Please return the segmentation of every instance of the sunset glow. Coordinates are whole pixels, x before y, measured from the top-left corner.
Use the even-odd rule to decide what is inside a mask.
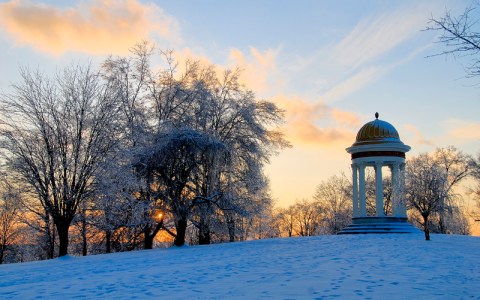
[[[50,73],[72,61],[89,62],[97,66],[109,55],[126,55],[135,43],[145,39],[153,41],[163,50],[174,49],[180,62],[193,57],[220,69],[238,67],[243,70],[241,82],[254,91],[259,99],[271,100],[284,110],[286,123],[281,128],[293,146],[272,159],[266,171],[271,183],[271,193],[279,206],[287,206],[298,199],[311,198],[318,183],[341,172],[349,173],[350,157],[345,151],[354,141],[358,129],[365,123],[374,119],[375,112],[396,127],[403,141],[412,147],[411,155],[432,151],[437,147],[453,145],[469,154],[476,154],[480,149],[480,110],[478,78],[466,78],[463,67],[469,58],[429,57],[442,51],[441,45],[435,44],[436,33],[423,30],[432,16],[440,16],[448,9],[459,13],[472,1],[353,1],[234,1],[152,1],[130,0],[38,1],[12,0],[0,2],[0,90],[5,91],[18,79],[18,67],[26,65]],[[159,211],[156,218],[161,219],[165,216]]]

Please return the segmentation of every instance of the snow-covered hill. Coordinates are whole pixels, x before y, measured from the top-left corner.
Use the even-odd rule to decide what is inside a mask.
[[[214,245],[164,249],[82,257],[69,256],[55,260],[0,266],[0,298],[25,299],[41,298],[50,299],[93,298],[112,299],[230,299],[234,298],[251,299],[265,298],[284,299],[414,299],[480,299],[480,238],[463,236],[433,235],[430,242],[424,241],[422,235],[393,234],[389,235],[353,235],[300,238],[276,239]]]

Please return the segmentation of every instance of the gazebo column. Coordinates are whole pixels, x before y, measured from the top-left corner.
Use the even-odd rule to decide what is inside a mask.
[[[399,165],[399,191],[400,189],[399,196],[399,202],[401,202],[399,213],[400,217],[407,218],[406,200],[405,189],[405,164],[404,162]]]
[[[392,176],[391,180],[392,184],[392,215],[395,217],[401,217],[402,214],[401,210],[401,206],[402,199],[400,198],[401,192],[400,194],[401,186],[400,188],[399,168],[399,164],[398,162],[394,162],[390,167]]]
[[[375,169],[376,189],[376,215],[377,217],[384,216],[383,199],[383,192],[382,173],[382,169],[383,163],[381,162],[376,162],[375,165]]]
[[[367,216],[366,207],[366,201],[365,180],[365,164],[361,163],[358,167],[359,167],[359,199],[360,217],[365,217]]]
[[[353,198],[353,217],[358,217],[359,215],[359,209],[358,200],[359,202],[358,195],[358,179],[357,181],[358,168],[356,164],[355,163],[351,165],[352,169],[352,174]]]

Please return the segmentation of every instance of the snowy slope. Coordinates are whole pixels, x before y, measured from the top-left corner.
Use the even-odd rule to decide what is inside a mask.
[[[46,261],[0,266],[0,299],[22,299],[43,298],[48,299],[93,298],[112,299],[233,299],[237,298],[248,299],[268,298],[283,299],[331,299],[335,298],[352,299],[480,299],[480,238],[459,236],[433,235],[430,242],[423,241],[423,235],[353,235],[261,240],[248,242],[142,251],[83,257],[69,257]]]

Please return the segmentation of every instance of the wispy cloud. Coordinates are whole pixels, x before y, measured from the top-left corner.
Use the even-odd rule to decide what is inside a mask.
[[[410,40],[418,36],[425,25],[428,16],[424,13],[429,10],[421,4],[407,9],[400,8],[394,11],[363,19],[338,43],[332,46],[327,58],[327,63],[330,69],[336,70],[337,78],[330,87],[324,91],[323,96],[328,103],[340,100],[372,84],[399,66],[415,58],[429,47],[430,43],[411,49],[406,50],[404,56],[393,61],[388,58],[389,54]]]
[[[174,18],[165,14],[163,10],[153,3],[143,4],[136,0],[126,0],[122,1],[108,0],[81,2],[74,7],[60,8],[30,1],[13,0],[0,4],[0,24],[3,31],[14,40],[17,45],[29,45],[38,50],[54,54],[61,54],[68,51],[77,51],[96,54],[113,53],[125,53],[133,45],[143,39],[155,37],[165,41],[179,41],[178,24]]]
[[[418,34],[425,24],[425,11],[418,7],[418,9],[411,8],[407,11],[404,9],[400,9],[393,12],[385,13],[380,15],[375,18],[368,18],[360,21],[352,31],[335,46],[333,48],[332,57],[340,66],[344,66],[350,68],[357,68],[378,58],[387,53],[402,43]]]
[[[376,66],[363,69],[357,73],[343,81],[340,82],[334,86],[324,94],[324,98],[331,102],[335,100],[341,99],[350,95],[355,92],[376,81],[381,75],[385,74],[386,70],[387,69]]]
[[[454,145],[458,146],[463,145],[476,145],[472,148],[477,149],[480,142],[480,122],[472,120],[466,120],[451,118],[452,119],[445,120],[439,123],[439,130],[437,134],[431,134],[428,138],[415,126],[407,123],[404,127],[410,139],[409,143],[411,143],[412,148],[416,150],[421,149],[424,151],[431,151],[437,147],[444,147],[450,145]]]
[[[428,44],[415,49],[414,49],[401,59],[389,64],[381,64],[369,66],[362,68],[360,68],[358,72],[354,73],[349,77],[343,81],[339,82],[330,89],[324,93],[323,97],[330,103],[349,96],[354,93],[374,83],[385,75],[401,65],[412,60],[432,45]]]

